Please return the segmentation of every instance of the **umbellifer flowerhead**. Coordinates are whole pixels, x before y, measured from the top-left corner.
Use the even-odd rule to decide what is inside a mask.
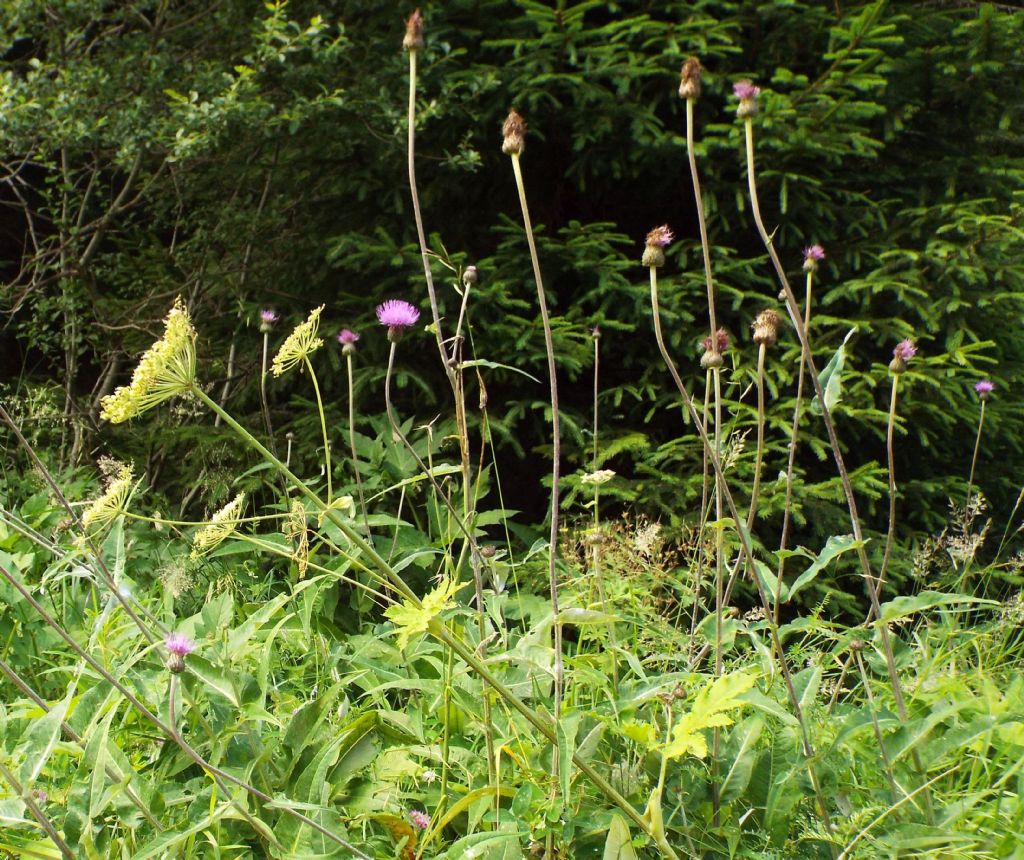
[[[164,642],[168,654],[166,665],[168,670],[176,674],[183,672],[185,668],[184,657],[193,652],[197,646],[183,634],[177,633],[169,633]]]
[[[701,366],[706,369],[715,369],[720,368],[725,364],[721,354],[729,348],[729,337],[727,331],[723,328],[719,328],[716,333],[714,339],[709,335],[701,342],[704,351],[700,361]]]
[[[825,259],[826,254],[824,249],[819,243],[805,248],[803,252],[804,258],[803,269],[806,271],[816,271],[820,262]]]
[[[192,558],[196,558],[213,549],[221,543],[237,529],[240,521],[245,499],[245,493],[240,493],[229,503],[216,512],[210,519],[208,523],[198,529],[193,538]]]
[[[417,810],[411,810],[409,813],[409,819],[414,826],[422,830],[426,830],[430,825],[430,817],[424,812]]]
[[[281,376],[284,372],[301,363],[324,343],[317,335],[320,315],[324,308],[322,304],[310,312],[307,320],[297,326],[284,342],[280,348],[272,363],[272,372],[275,377]]]
[[[758,111],[757,101],[757,97],[760,93],[760,88],[756,86],[749,81],[744,80],[734,84],[734,94],[740,101],[737,110],[737,117],[741,119],[747,119],[756,115]]]
[[[271,309],[264,309],[260,311],[260,329],[261,333],[266,333],[272,330],[273,326],[280,319],[277,313]]]
[[[406,21],[406,31],[403,41],[403,49],[407,51],[415,51],[424,48],[423,27],[423,19],[420,10],[417,8]]]
[[[502,131],[503,137],[502,151],[506,154],[516,156],[521,155],[525,147],[525,135],[527,128],[525,120],[515,109],[511,109],[503,125]]]
[[[349,355],[355,352],[355,343],[360,339],[360,335],[347,328],[343,328],[336,337],[338,341],[342,346],[342,351],[344,355]]]
[[[893,352],[893,358],[889,365],[890,371],[895,375],[901,374],[906,371],[909,360],[915,356],[917,352],[917,348],[913,341],[909,339],[905,339],[896,345]]]
[[[661,225],[653,229],[647,234],[644,252],[642,256],[642,265],[649,267],[660,267],[664,265],[665,261],[664,249],[673,241],[674,236],[668,225]]]
[[[779,314],[773,309],[765,309],[756,317],[752,327],[754,343],[768,347],[774,345],[777,341],[781,318]]]
[[[102,399],[100,417],[112,423],[119,423],[140,415],[167,399],[190,392],[194,383],[196,370],[195,338],[196,334],[182,300],[178,298],[165,320],[164,334],[144,355],[135,369],[130,384],[119,388]]]
[[[134,485],[133,466],[113,461],[101,461],[100,465],[104,480],[104,493],[89,505],[82,515],[82,523],[86,530],[112,522],[123,511]]]
[[[403,334],[405,329],[414,325],[420,317],[420,312],[411,304],[403,300],[393,299],[384,302],[376,307],[376,314],[380,323],[388,327],[388,339],[396,344]]]
[[[682,64],[679,92],[680,97],[687,100],[696,99],[700,97],[702,89],[701,77],[702,67],[697,57],[690,57]]]
[[[995,387],[991,381],[987,380],[982,380],[974,384],[974,389],[982,401],[987,401],[989,398]]]

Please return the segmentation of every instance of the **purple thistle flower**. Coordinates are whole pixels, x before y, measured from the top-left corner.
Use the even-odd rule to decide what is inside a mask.
[[[727,331],[723,328],[719,328],[716,333],[715,343],[713,348],[712,339],[710,335],[704,338],[702,342],[702,346],[705,352],[712,352],[723,353],[728,349],[729,343],[729,336]]]
[[[819,262],[825,259],[826,256],[824,248],[819,244],[815,244],[805,248],[803,252],[806,259],[814,260],[815,262]]]
[[[165,646],[170,653],[177,656],[182,657],[191,653],[196,649],[196,645],[186,636],[180,633],[169,633],[165,640]]]
[[[349,329],[346,328],[341,330],[337,336],[338,342],[344,346],[352,345],[360,339],[360,335]]]
[[[982,380],[974,384],[974,389],[982,401],[988,400],[990,395],[996,386],[989,380]]]
[[[760,94],[760,88],[753,84],[747,80],[743,80],[734,84],[734,95],[742,101],[753,100]]]
[[[894,359],[904,362],[908,361],[915,356],[917,352],[917,348],[913,341],[909,339],[905,339],[895,346],[893,353]]]
[[[419,829],[426,830],[430,824],[430,817],[424,812],[417,810],[411,810],[408,814],[410,820],[413,825]]]
[[[270,331],[279,319],[278,313],[271,309],[262,309],[259,314],[260,320],[260,331],[266,333]]]
[[[411,304],[403,300],[390,299],[377,306],[376,311],[377,318],[381,324],[387,326],[391,329],[402,329],[414,325],[420,317],[420,312]]]
[[[667,247],[673,240],[674,235],[666,223],[653,229],[648,233],[646,241],[647,245],[655,245],[663,249]]]

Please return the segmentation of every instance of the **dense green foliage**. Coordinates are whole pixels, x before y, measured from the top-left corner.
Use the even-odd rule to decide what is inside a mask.
[[[18,857],[380,857],[503,860],[566,857],[1024,857],[1024,704],[1020,529],[1024,448],[1018,431],[1024,315],[1024,107],[1017,83],[1024,14],[985,4],[453,1],[426,7],[415,116],[417,182],[445,336],[466,325],[439,362],[406,173],[409,63],[396,10],[368,2],[177,3],[11,0],[0,23],[0,271],[4,317],[0,518],[0,854]],[[845,357],[826,395],[861,513],[854,514],[808,382],[798,396],[799,328],[786,324],[766,352],[767,413],[759,420],[753,317],[779,303],[779,284],[753,221],[745,133],[756,152],[761,211],[800,302],[814,281],[809,332],[818,369]],[[548,553],[551,444],[545,341],[517,188],[499,130],[511,105],[530,123],[523,167],[547,294],[562,397],[562,538]],[[658,273],[666,343],[699,410],[721,379],[724,488],[715,491],[706,450],[655,343],[643,235],[664,222],[677,234]],[[721,374],[700,367],[709,309],[677,74],[691,53],[706,66],[694,129],[721,325],[731,334]],[[375,304],[406,297],[424,316],[397,344],[376,324]],[[746,78],[763,88],[749,132],[736,119],[732,84]],[[790,425],[801,402],[793,498],[786,508]],[[887,365],[904,338],[919,350],[897,378]],[[817,242],[828,255],[805,283],[803,248]],[[344,325],[362,336],[344,353],[333,335]],[[194,640],[196,652],[178,656],[173,631]],[[982,405],[973,384],[985,377],[996,387]],[[896,425],[892,473],[885,444],[890,420]],[[462,274],[470,263],[480,276],[467,295]],[[282,344],[286,371],[266,371]],[[787,513],[794,528],[776,552]]]

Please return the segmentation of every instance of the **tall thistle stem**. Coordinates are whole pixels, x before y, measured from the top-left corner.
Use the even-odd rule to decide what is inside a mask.
[[[357,453],[355,430],[355,410],[354,377],[352,349],[345,349],[348,401],[348,430],[350,453],[357,489],[361,514],[368,541],[371,535],[359,461]]]
[[[534,238],[520,163],[520,152],[510,153],[535,280],[546,349],[549,380],[550,403],[552,412],[552,474],[550,527],[549,538],[549,588],[553,619],[555,657],[554,676],[554,714],[556,722],[561,719],[563,680],[562,631],[558,597],[558,585],[556,563],[559,520],[560,474],[560,458],[561,454],[559,404],[553,338],[537,251]]]
[[[753,482],[750,503],[746,522],[748,531],[752,529],[758,508],[761,484],[765,441],[765,371],[766,343],[759,343],[756,374],[757,406],[756,449]]]
[[[806,346],[809,342],[809,328],[811,315],[813,283],[817,262],[812,258],[810,251],[815,250],[825,255],[820,246],[813,246],[805,255],[806,282],[803,315],[803,327],[804,337],[801,341],[801,358],[798,369],[797,387],[788,454],[783,519],[779,548],[780,554],[777,581],[782,583],[785,569],[785,556],[783,552],[788,548],[788,539],[792,516],[792,502],[795,461],[802,408],[807,361],[805,355]],[[779,618],[779,595],[782,589],[777,589],[774,607],[774,616],[777,623]]]
[[[815,755],[799,698],[796,691],[778,629],[769,613],[771,606],[759,577],[751,575],[762,605],[765,610],[773,646],[784,680],[789,701],[800,730],[801,744],[807,770],[815,795],[821,820],[827,831],[831,832],[831,824],[826,801],[819,782],[813,760]],[[657,278],[657,266],[648,263],[650,271],[650,283],[653,325],[657,344],[664,362],[679,392],[689,416],[697,430],[702,444],[707,452],[716,476],[724,491],[723,496],[730,515],[738,525],[741,521],[737,507],[725,481],[721,461],[715,453],[712,441],[700,422],[696,408],[666,347],[661,328]],[[737,529],[742,552],[750,570],[754,571],[754,554],[747,532]]]
[[[979,418],[969,473],[967,495],[967,503],[971,502],[970,501],[974,484],[975,471],[979,453],[985,416],[986,398],[981,399]]]
[[[887,425],[886,441],[889,497],[888,524],[886,539],[879,575],[879,589],[883,586],[887,573],[894,541],[896,518],[896,504],[897,492],[894,457],[894,434],[897,405],[897,394],[900,374],[892,373],[892,381],[890,403]]]
[[[873,576],[865,547],[855,495],[832,418],[814,361],[808,337],[801,320],[798,304],[772,240],[764,225],[760,210],[756,184],[753,129],[752,119],[748,117],[744,119],[749,194],[756,227],[771,260],[782,288],[788,313],[801,341],[802,352],[815,392],[822,407],[822,416],[848,508],[861,569],[876,617],[880,617],[878,581]],[[891,684],[901,720],[906,721],[907,712],[888,629],[881,624],[879,630]]]

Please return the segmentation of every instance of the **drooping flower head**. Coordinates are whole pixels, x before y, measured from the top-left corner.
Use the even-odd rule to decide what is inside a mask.
[[[415,51],[424,48],[423,27],[423,17],[418,7],[406,21],[406,31],[403,41],[403,49],[407,51]]]
[[[508,155],[516,156],[521,155],[525,147],[525,136],[527,125],[524,119],[515,109],[511,109],[503,125],[502,131],[503,137],[502,151]]]
[[[401,337],[405,329],[415,325],[420,316],[420,311],[408,302],[398,299],[389,299],[376,307],[376,314],[380,323],[388,327],[388,337],[390,341],[397,342]]]
[[[355,344],[360,338],[359,334],[347,328],[343,328],[336,337],[338,341],[342,346],[343,354],[348,355],[355,351]]]
[[[417,810],[411,810],[409,813],[409,818],[412,824],[419,829],[426,830],[430,825],[430,817],[424,812]]]
[[[187,310],[179,296],[164,321],[164,334],[144,355],[135,369],[130,384],[119,388],[102,399],[100,417],[112,423],[120,423],[140,415],[167,399],[190,392],[195,381],[196,367],[195,341],[196,335]]]
[[[216,512],[210,519],[208,523],[198,529],[193,538],[192,558],[197,558],[220,544],[237,529],[240,521],[246,493],[240,493],[229,503]]]
[[[734,94],[740,101],[737,110],[737,117],[741,119],[747,119],[756,115],[758,111],[757,101],[755,100],[762,90],[747,79],[734,84]]]
[[[651,267],[661,267],[665,262],[664,250],[673,241],[674,236],[669,226],[665,224],[654,228],[648,233],[645,242],[645,248],[641,261],[644,266]]]
[[[272,309],[264,309],[260,311],[260,329],[261,333],[268,333],[279,319],[279,315]]]
[[[164,645],[168,652],[166,663],[168,670],[176,674],[183,672],[185,668],[184,657],[193,652],[197,646],[183,634],[177,633],[169,633],[165,639]]]
[[[324,342],[317,336],[320,316],[324,308],[322,304],[310,312],[306,320],[295,328],[281,346],[272,363],[272,372],[275,377],[281,376],[284,372],[301,363],[320,347]]]
[[[815,244],[804,248],[803,252],[804,258],[803,269],[806,271],[816,271],[820,262],[826,258],[825,249],[819,244]]]
[[[699,60],[695,57],[690,57],[682,64],[679,92],[680,97],[687,100],[696,99],[700,97],[702,89],[701,77],[702,67]]]
[[[996,386],[989,380],[982,380],[974,384],[974,389],[982,401],[987,401]]]
[[[913,341],[909,339],[905,339],[896,345],[893,351],[893,358],[889,366],[890,371],[896,375],[905,372],[908,362],[917,354],[917,348]]]

